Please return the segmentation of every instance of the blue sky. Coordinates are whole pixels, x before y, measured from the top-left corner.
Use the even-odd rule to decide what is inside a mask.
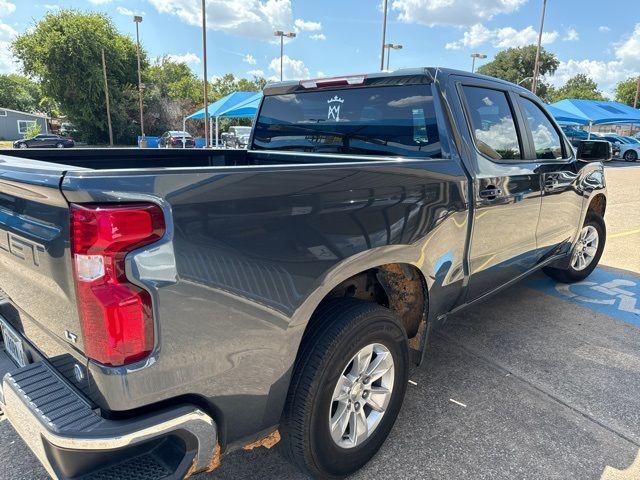
[[[379,69],[382,12],[380,0],[208,0],[208,43],[210,76],[217,76],[230,72],[240,76],[262,75],[269,78],[279,73],[279,45],[273,36],[273,29],[295,30],[299,36],[285,44],[285,77],[294,78],[369,72]],[[472,51],[488,54],[488,62],[500,49],[536,42],[542,0],[389,0],[389,15],[387,41],[402,44],[404,48],[391,54],[391,68],[423,66],[443,66],[470,70]],[[607,0],[606,5],[600,0],[549,0],[543,40],[547,48],[556,54],[562,63],[551,83],[558,85],[577,73],[586,73],[599,83],[601,90],[611,92],[616,82],[640,71],[640,10],[630,7],[630,0]],[[135,32],[132,14],[142,14],[141,41],[152,58],[167,54],[184,60],[201,76],[200,0],[34,0],[0,0],[0,73],[19,69],[6,48],[12,37],[30,27],[47,12],[65,7],[106,12],[111,16],[121,32],[133,36]]]

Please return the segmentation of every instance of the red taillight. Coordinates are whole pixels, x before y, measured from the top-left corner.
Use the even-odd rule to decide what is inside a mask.
[[[128,281],[125,271],[125,256],[132,250],[151,243],[161,238],[165,230],[164,218],[161,208],[153,204],[139,203],[117,205],[71,204],[71,242],[78,307],[86,354],[89,358],[106,365],[122,365],[142,359],[151,352],[154,342],[154,330],[151,298],[148,292]]]

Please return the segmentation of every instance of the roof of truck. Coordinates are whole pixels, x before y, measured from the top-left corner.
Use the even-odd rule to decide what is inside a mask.
[[[339,78],[362,77],[366,78],[366,84],[373,84],[377,85],[386,84],[392,85],[397,84],[404,84],[409,80],[413,83],[420,83],[419,77],[422,77],[422,82],[427,83],[453,75],[460,76],[471,77],[493,82],[497,82],[511,87],[515,87],[524,92],[529,92],[522,87],[501,79],[466,71],[440,67],[419,67],[417,68],[408,68],[391,71],[380,71],[368,73],[354,74],[325,78],[319,78],[315,80],[326,81],[332,78]],[[309,80],[292,80],[268,83],[264,89],[264,95],[273,95],[287,93],[291,93],[300,88],[302,82],[314,80],[314,79]]]

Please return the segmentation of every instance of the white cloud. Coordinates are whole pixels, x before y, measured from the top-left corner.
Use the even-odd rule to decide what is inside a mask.
[[[18,33],[18,32],[8,25],[0,22],[0,74],[10,73],[14,73],[18,71],[19,64],[15,59],[10,49],[11,43]]]
[[[612,29],[610,27],[606,26],[602,25],[604,26],[599,26],[598,29],[601,32],[608,32]]]
[[[273,40],[273,30],[288,28],[293,24],[291,5],[291,0],[220,0],[207,2],[207,28],[237,35],[268,40]],[[201,0],[149,0],[159,13],[174,15],[189,25],[201,26]]]
[[[313,40],[322,41],[326,40],[326,36],[322,33],[317,33],[319,34],[313,34],[308,37]]]
[[[451,50],[456,50],[465,47],[474,48],[489,43],[496,48],[501,48],[520,47],[537,43],[538,32],[531,25],[521,30],[517,30],[512,27],[506,27],[493,29],[489,29],[481,24],[476,24],[463,33],[463,38],[457,41],[446,43],[445,48]],[[543,32],[542,37],[542,44],[548,44],[553,43],[560,36],[556,30],[552,32]]]
[[[294,23],[297,30],[300,31],[319,31],[322,29],[322,25],[320,22],[306,21],[302,19],[296,19]]]
[[[617,44],[616,47],[615,54],[618,59],[627,64],[640,69],[640,23],[635,25],[633,33],[625,40]]]
[[[61,9],[60,5],[52,4],[44,4],[44,8],[47,10],[52,11],[56,11]]]
[[[640,71],[640,23],[635,25],[633,33],[617,43],[614,54],[616,58],[612,60],[606,61],[587,59],[570,59],[566,61],[561,61],[557,70],[553,76],[549,76],[548,80],[555,86],[561,86],[570,78],[581,72],[597,82],[600,89],[611,97],[615,86],[620,81],[632,76],[637,76]]]
[[[15,4],[12,3],[7,0],[0,0],[0,17],[5,16],[7,16],[15,12],[16,8]]]
[[[255,65],[256,63],[256,61],[252,54],[247,54],[243,57],[242,61],[250,65]]]
[[[117,5],[116,10],[120,15],[132,17],[135,15],[140,15],[144,17],[147,14],[144,12],[134,11],[128,8],[122,6],[118,6]]]
[[[106,4],[111,2],[113,0],[89,0],[89,2],[95,5],[101,5]]]
[[[398,20],[408,23],[418,23],[430,26],[437,25],[469,25],[490,19],[497,15],[511,13],[519,9],[528,0],[394,0],[391,5],[392,10],[398,11]]]
[[[184,54],[169,54],[165,57],[169,60],[176,63],[183,63],[191,65],[197,65],[201,63],[201,59],[198,55],[194,53],[189,52]]]
[[[263,70],[259,69],[253,69],[255,70],[251,70],[247,71],[248,76],[263,77],[265,76],[265,72]]]
[[[576,29],[572,28],[569,28],[566,32],[565,36],[561,39],[564,41],[575,41],[579,40],[579,34]]]
[[[309,78],[310,74],[308,69],[302,60],[296,60],[284,55],[283,57],[283,79],[302,79]],[[269,70],[276,72],[279,76],[280,68],[280,56],[272,60],[269,65]]]

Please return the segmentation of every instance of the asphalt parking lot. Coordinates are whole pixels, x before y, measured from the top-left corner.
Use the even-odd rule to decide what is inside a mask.
[[[352,478],[357,479],[437,478],[458,479],[640,479],[640,280],[640,165],[614,161],[606,167],[609,196],[606,218],[609,237],[600,268],[584,284],[567,288],[556,284],[540,273],[509,289],[480,306],[451,318],[445,327],[431,336],[426,363],[413,371],[403,410],[389,439],[372,462]],[[299,479],[303,476],[281,459],[277,446],[271,450],[259,449],[227,455],[218,471],[197,477],[202,480],[225,479]],[[43,469],[6,421],[0,420],[0,479],[47,478]]]

